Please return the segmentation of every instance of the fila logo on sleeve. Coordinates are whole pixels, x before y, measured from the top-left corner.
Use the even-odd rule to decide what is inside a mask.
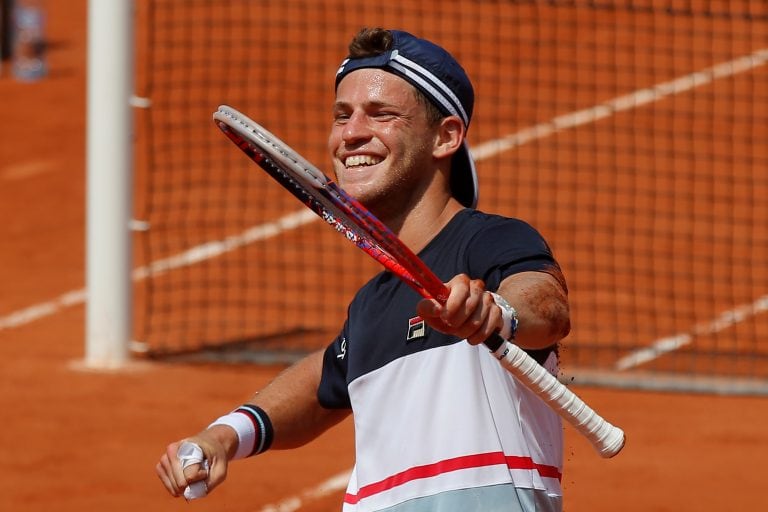
[[[407,332],[406,341],[411,341],[416,339],[425,337],[426,333],[426,325],[424,321],[419,315],[410,319],[409,320],[408,328]]]

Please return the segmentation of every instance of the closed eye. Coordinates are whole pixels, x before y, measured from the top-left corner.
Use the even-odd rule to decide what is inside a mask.
[[[348,120],[350,116],[348,114],[342,113],[336,113],[338,114],[334,114],[333,119],[334,123],[338,124],[342,124]]]

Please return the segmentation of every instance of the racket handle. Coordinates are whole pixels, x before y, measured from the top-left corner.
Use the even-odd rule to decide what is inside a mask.
[[[588,440],[603,458],[613,457],[621,451],[625,443],[625,435],[622,429],[613,425],[599,415],[574,393],[563,384],[544,367],[538,363],[522,349],[497,334],[485,343],[506,370],[513,374],[522,384],[532,391]]]

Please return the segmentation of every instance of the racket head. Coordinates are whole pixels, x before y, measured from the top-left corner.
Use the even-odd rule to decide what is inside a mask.
[[[246,153],[250,150],[270,159],[282,169],[307,187],[322,188],[332,181],[325,174],[271,132],[245,115],[230,106],[221,105],[213,115],[213,119],[221,130],[239,147]]]
[[[213,115],[214,121],[227,137],[285,188],[348,239],[409,285],[423,297],[444,301],[448,295],[447,287],[432,272],[397,236],[369,211],[317,168],[280,139],[244,114],[229,106],[221,105]]]

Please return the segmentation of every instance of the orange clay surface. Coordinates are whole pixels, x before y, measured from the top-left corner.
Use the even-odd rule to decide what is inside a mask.
[[[321,483],[350,468],[353,462],[352,425],[348,420],[304,448],[288,452],[274,452],[232,465],[228,482],[207,499],[189,504],[167,496],[154,473],[155,463],[169,441],[192,433],[246,398],[279,371],[278,367],[226,366],[137,363],[117,372],[90,372],[79,367],[84,351],[84,307],[80,302],[22,326],[0,328],[0,448],[4,470],[0,479],[0,511],[82,512],[109,511],[260,511],[294,497],[299,499],[279,510],[339,511],[343,490],[334,490],[324,495],[310,495]],[[50,77],[36,84],[22,84],[11,79],[5,62],[0,82],[0,318],[84,287],[86,1],[50,1]],[[628,445],[615,459],[601,460],[571,428],[566,426],[566,460],[563,480],[566,512],[768,510],[764,468],[768,453],[768,399],[636,392],[573,387],[587,401],[628,433]]]

